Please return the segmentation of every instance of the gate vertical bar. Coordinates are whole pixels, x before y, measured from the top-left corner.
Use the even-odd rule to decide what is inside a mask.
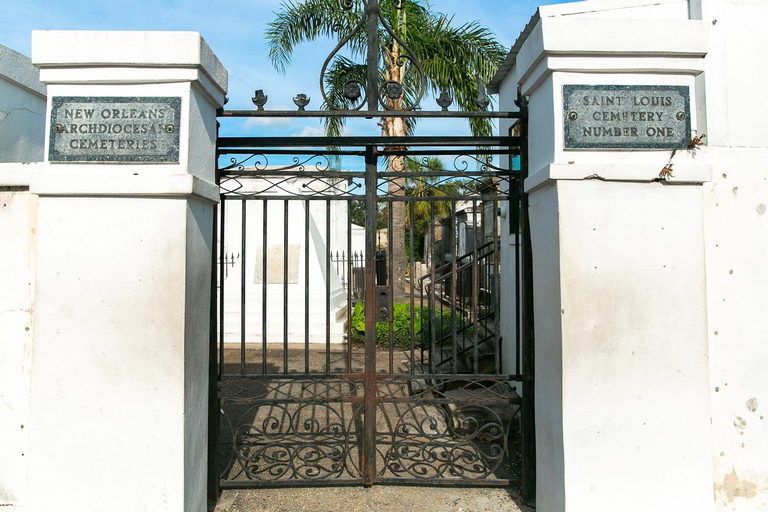
[[[325,283],[326,287],[325,291],[326,311],[325,331],[326,341],[326,373],[331,374],[331,356],[330,333],[331,305],[330,298],[331,270],[331,251],[330,247],[331,227],[331,204],[330,199],[326,199],[326,220],[325,243],[326,248],[325,255]]]
[[[496,213],[498,210],[498,204],[495,198],[492,202],[492,209],[488,216],[492,226],[492,248],[493,276],[492,301],[493,305],[494,353],[495,360],[494,371],[497,375],[502,373],[502,356],[501,352],[502,348],[500,337],[500,283],[501,279],[500,272],[500,244],[498,228],[498,219]],[[498,186],[494,184],[494,187]]]
[[[262,248],[262,373],[264,376],[267,372],[267,281],[267,246],[268,238],[267,234],[268,218],[268,204],[266,199],[262,201],[263,206],[262,221],[263,219]]]
[[[390,318],[394,318],[394,303],[392,302],[394,297],[394,284],[393,265],[394,261],[393,232],[393,218],[394,202],[390,200],[388,209],[387,256],[388,260],[386,265],[387,271],[387,286],[391,303]],[[394,373],[394,322],[391,320],[388,327],[388,368],[390,374]]]
[[[304,299],[304,363],[305,373],[309,373],[309,296],[311,288],[310,279],[310,269],[309,260],[310,256],[309,247],[310,206],[310,202],[307,198],[304,202],[305,207],[304,230],[304,246],[305,250],[304,259],[304,278],[305,282]]]
[[[246,226],[247,202],[244,198],[241,202],[241,284],[241,312],[240,325],[241,329],[240,336],[240,367],[241,375],[245,375],[245,348],[246,326],[246,269],[245,265],[246,257]]]
[[[535,352],[533,295],[533,274],[528,197],[524,189],[524,182],[528,175],[528,115],[526,99],[519,98],[523,116],[520,121],[521,125],[521,145],[519,191],[521,203],[520,224],[522,247],[521,253],[522,265],[522,318],[523,350],[522,371],[523,375],[522,430],[523,470],[522,495],[524,500],[529,503],[535,501],[536,491],[536,443],[534,398],[535,400],[535,376],[534,372]]]
[[[366,146],[365,157],[366,166],[365,175],[365,213],[365,297],[364,301],[365,311],[365,362],[364,385],[364,447],[361,465],[365,486],[374,485],[376,472],[375,464],[376,448],[376,401],[376,312],[375,308],[376,294],[376,242],[375,238],[377,223],[377,182],[376,169],[377,163],[376,148],[372,146]]]
[[[478,306],[480,267],[478,248],[479,244],[478,235],[479,233],[477,217],[477,201],[473,200],[472,204],[473,218],[473,264],[471,268],[472,272],[472,320],[471,325],[473,325],[473,365],[472,372],[476,374],[479,373],[479,350],[478,345],[479,325],[478,318],[479,310]]]
[[[284,235],[283,246],[283,301],[284,305],[283,314],[283,342],[284,346],[283,353],[283,363],[284,373],[288,374],[288,285],[288,237],[289,215],[289,203],[287,199],[284,202],[284,210],[283,219],[284,223],[283,230]]]
[[[514,317],[516,319],[515,324],[515,342],[516,351],[515,363],[515,375],[522,375],[522,320],[521,316],[522,308],[521,280],[522,270],[521,252],[522,232],[520,225],[520,220],[521,198],[522,188],[518,185],[514,193],[514,195],[510,194],[509,205],[510,230],[514,224],[515,248],[514,254],[515,262],[515,276],[514,280],[515,286],[515,301],[516,309]],[[510,154],[510,164],[511,166],[514,156]],[[518,181],[521,175],[518,172]]]
[[[225,262],[226,258],[225,247],[226,198],[222,193],[220,200],[221,222],[219,249],[219,258],[220,262],[219,271],[219,281],[220,285],[218,301],[219,311],[218,310],[219,320],[219,377],[223,376],[224,372],[224,304],[225,270]]]
[[[410,372],[412,376],[415,372],[415,339],[414,326],[415,322],[414,301],[414,294],[416,278],[414,256],[414,216],[415,202],[409,203],[409,237],[410,241],[409,245],[410,267],[410,318]]]
[[[347,360],[346,369],[348,373],[352,373],[352,283],[352,201],[347,201],[347,255],[345,263],[347,267],[347,284],[346,288],[347,298]]]
[[[430,256],[430,282],[428,298],[428,308],[430,333],[429,366],[429,373],[434,375],[435,371],[436,332],[436,324],[437,318],[435,288],[436,275],[435,226],[435,205],[434,201],[430,201],[430,242],[429,246]]]
[[[456,204],[455,199],[451,204],[450,218],[451,250],[451,262],[450,297],[451,307],[450,305],[451,317],[450,325],[451,333],[451,346],[452,372],[454,375],[458,373],[458,353],[456,315],[457,311],[456,305],[457,277],[457,266],[456,261],[458,249],[458,232],[456,220],[457,219]]]
[[[378,90],[378,80],[379,76],[378,63],[379,54],[378,35],[378,24],[379,0],[368,0],[365,14],[367,18],[367,82],[366,87],[368,102],[368,111],[374,112],[378,110],[378,103],[379,99]]]

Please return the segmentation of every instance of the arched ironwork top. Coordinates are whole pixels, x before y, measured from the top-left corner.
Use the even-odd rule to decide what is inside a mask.
[[[478,111],[448,111],[454,100],[447,91],[443,91],[435,101],[441,110],[423,110],[420,104],[426,93],[427,83],[425,72],[417,55],[397,33],[382,14],[381,0],[337,0],[344,11],[359,11],[360,17],[351,23],[351,28],[343,35],[325,60],[320,75],[320,90],[325,108],[321,110],[306,110],[312,99],[301,92],[292,99],[298,110],[265,110],[268,97],[263,90],[256,90],[252,99],[257,110],[218,110],[219,117],[312,117],[316,118],[351,117],[478,118],[520,118],[524,116],[524,108],[519,112],[496,112],[487,110],[490,102],[485,85],[480,77],[477,78],[478,91],[475,101]],[[342,50],[355,38],[359,38],[365,34],[365,77],[351,77],[337,90],[329,91],[326,84],[329,67]],[[382,76],[379,67],[381,34],[385,34],[395,42],[399,51],[394,58],[401,69],[402,76],[398,79]],[[409,98],[403,85],[406,74],[411,76],[412,91]],[[395,8],[403,8],[410,0],[392,0]],[[342,26],[334,26],[334,32],[341,32]]]

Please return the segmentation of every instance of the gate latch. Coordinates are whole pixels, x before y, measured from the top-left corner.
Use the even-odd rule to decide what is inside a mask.
[[[384,286],[377,286],[376,289],[376,320],[379,322],[387,322],[392,320],[392,309],[391,296],[389,288]]]

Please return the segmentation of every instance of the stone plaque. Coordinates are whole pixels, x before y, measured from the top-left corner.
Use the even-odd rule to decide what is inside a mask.
[[[178,163],[179,157],[180,97],[52,97],[52,105],[49,150],[49,162],[87,162]]]
[[[690,115],[690,95],[688,86],[638,85],[563,85],[564,109],[564,137],[566,149],[666,149],[685,148],[690,141],[691,128]]]

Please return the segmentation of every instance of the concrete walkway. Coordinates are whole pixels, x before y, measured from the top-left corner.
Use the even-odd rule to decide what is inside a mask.
[[[532,508],[522,505],[514,490],[503,488],[451,488],[375,486],[371,488],[354,487],[242,490],[227,490],[222,493],[214,512],[409,512],[534,512]]]

